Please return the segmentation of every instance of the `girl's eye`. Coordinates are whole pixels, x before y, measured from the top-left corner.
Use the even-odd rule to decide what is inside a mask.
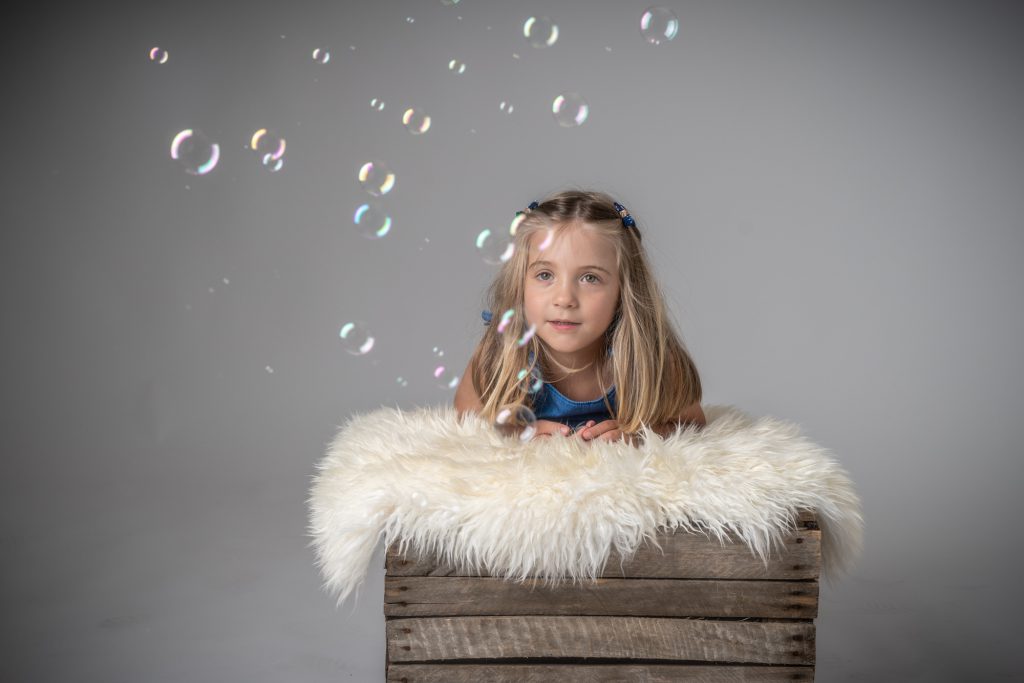
[[[593,283],[596,282],[600,282],[600,278],[592,273],[587,273],[582,277],[590,277],[595,279],[589,282]],[[549,271],[541,271],[535,276],[539,278],[543,275],[550,275]],[[545,282],[546,280],[541,279]]]

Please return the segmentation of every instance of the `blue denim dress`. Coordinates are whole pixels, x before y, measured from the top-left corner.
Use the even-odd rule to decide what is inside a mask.
[[[589,420],[593,420],[597,423],[615,418],[608,411],[603,399],[599,398],[591,401],[574,401],[561,394],[552,384],[544,383],[541,389],[532,396],[533,405],[532,409],[537,419],[559,422],[573,427],[574,431],[586,425]],[[614,410],[616,406],[615,389],[613,385],[607,394],[608,401]]]

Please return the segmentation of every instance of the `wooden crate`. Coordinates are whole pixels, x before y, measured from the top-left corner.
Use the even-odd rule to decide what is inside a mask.
[[[541,579],[519,582],[485,575],[455,575],[454,569],[429,557],[412,559],[398,555],[396,543],[387,549],[384,605],[387,645],[386,680],[407,683],[453,683],[521,681],[557,681],[564,683],[604,681],[813,681],[820,566],[820,533],[813,511],[802,511],[796,532],[786,539],[784,554],[773,552],[768,568],[740,541],[722,545],[715,540],[682,531],[658,535],[664,554],[652,544],[642,545],[631,561],[622,564],[614,549],[600,578],[595,582],[566,581],[548,588]]]

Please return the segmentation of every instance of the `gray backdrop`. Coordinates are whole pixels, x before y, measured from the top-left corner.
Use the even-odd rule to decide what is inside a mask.
[[[461,370],[481,331],[482,293],[494,271],[474,251],[478,231],[506,227],[514,212],[553,190],[584,186],[609,191],[636,216],[680,329],[703,375],[706,401],[796,421],[810,438],[832,449],[855,480],[866,510],[866,550],[853,575],[833,590],[823,583],[817,645],[820,681],[1018,679],[1024,672],[1015,651],[1022,592],[1016,577],[1022,476],[1022,152],[1021,15],[1008,3],[771,1],[668,3],[681,20],[676,40],[655,47],[644,42],[638,24],[648,2],[256,3],[229,7],[175,3],[47,7],[8,23],[4,45],[3,300],[5,365],[2,493],[4,681],[371,681],[383,679],[382,555],[379,550],[358,605],[337,610],[321,589],[305,533],[305,501],[314,465],[346,416],[392,404],[406,408],[452,401],[429,376],[437,346]],[[355,174],[370,158],[389,162],[398,181],[383,201],[394,222],[390,234],[375,242],[356,234],[352,213],[367,197]],[[184,128],[199,128],[221,145],[221,161],[207,176],[188,176],[169,155],[171,139]],[[246,146],[253,131],[271,125],[288,139],[284,168],[271,174]],[[556,125],[550,103],[561,91],[579,91],[590,104],[590,119],[575,129]],[[349,318],[367,321],[378,344],[359,358],[342,350],[337,330]],[[535,13],[559,24],[558,43],[539,50],[523,39],[522,24]],[[427,134],[410,135],[400,117],[412,105],[433,117]],[[149,61],[154,45],[169,51],[167,64]],[[326,66],[310,58],[316,46],[332,51]],[[462,75],[447,69],[453,57],[468,64]]]

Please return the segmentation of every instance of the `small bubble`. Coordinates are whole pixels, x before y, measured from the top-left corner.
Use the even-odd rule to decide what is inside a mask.
[[[330,51],[326,48],[322,48],[318,47],[313,50],[312,55],[313,60],[321,64],[327,64],[330,60]]]
[[[404,126],[412,133],[417,135],[425,133],[429,130],[431,123],[431,118],[424,111],[414,108],[409,108],[403,114],[402,119]]]
[[[267,365],[266,367],[265,365],[265,370],[268,374],[272,374],[274,373],[274,369],[269,365]]]
[[[523,25],[523,34],[534,48],[544,48],[552,45],[557,41],[559,32],[558,26],[546,17],[536,17],[530,16]]]
[[[149,57],[152,62],[160,64],[166,63],[169,57],[168,52],[162,48],[158,47],[153,47],[149,53]]]

